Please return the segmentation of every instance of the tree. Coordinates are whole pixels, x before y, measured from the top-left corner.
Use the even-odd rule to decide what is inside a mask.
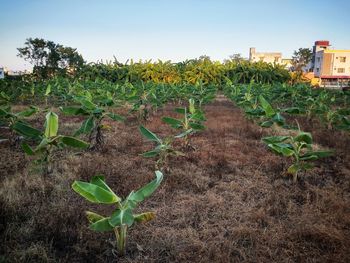
[[[311,49],[307,48],[300,48],[296,51],[294,51],[292,59],[292,64],[295,72],[302,72],[304,67],[311,61],[313,55]]]
[[[47,41],[43,39],[35,38],[28,38],[25,43],[25,46],[22,48],[18,48],[18,56],[29,62],[33,65],[33,72],[37,77],[44,78],[51,77],[60,73],[60,74],[75,73],[76,70],[81,68],[84,64],[83,57],[78,53],[76,49],[57,44],[52,41]]]

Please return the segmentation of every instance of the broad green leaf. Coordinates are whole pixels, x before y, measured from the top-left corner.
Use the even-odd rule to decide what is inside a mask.
[[[312,144],[313,140],[312,142],[312,137],[310,133],[306,132],[301,132],[296,136],[294,137],[294,141],[299,142],[304,142],[308,144]]]
[[[291,137],[289,136],[271,136],[267,137],[263,137],[262,140],[263,141],[268,144],[271,143],[279,143],[285,141]]]
[[[152,132],[143,126],[140,126],[139,128],[142,135],[146,138],[151,141],[157,142],[159,144],[163,143],[161,142],[163,141],[159,138]]]
[[[134,221],[134,217],[132,213],[132,210],[128,208],[129,209],[119,209],[115,211],[112,215],[109,220],[110,225],[111,225],[114,227],[118,226],[127,225],[130,227],[133,223]]]
[[[288,113],[289,114],[301,114],[305,113],[305,110],[302,109],[298,107],[288,107],[290,108],[286,108],[281,111]]]
[[[155,214],[152,212],[145,212],[145,213],[134,215],[134,221],[138,223],[144,223],[149,221],[155,218]]]
[[[68,146],[77,148],[81,148],[85,149],[89,147],[89,143],[86,142],[73,137],[67,136],[62,136],[61,138],[61,142]]]
[[[205,128],[205,126],[201,124],[197,123],[195,123],[191,122],[190,124],[189,122],[189,126],[194,130],[204,130]]]
[[[48,84],[48,85],[45,92],[45,96],[48,96],[51,92],[51,84]]]
[[[90,117],[84,121],[81,126],[74,134],[74,136],[77,136],[81,134],[87,134],[91,132],[94,127],[95,123],[94,118],[92,117]]]
[[[115,121],[120,121],[122,122],[126,119],[122,116],[117,114],[112,113],[108,113],[107,116],[111,118],[111,119]]]
[[[100,220],[106,218],[96,213],[88,211],[87,211],[85,212],[88,219],[90,223],[94,223]]]
[[[110,192],[114,194],[113,190],[106,184],[104,176],[98,175],[99,176],[94,176],[90,181],[90,183],[94,184],[104,189],[105,190]],[[120,202],[121,200],[118,196],[119,200]]]
[[[89,226],[90,229],[97,232],[102,232],[111,231],[113,230],[113,226],[111,226],[109,222],[110,218],[108,217],[102,219],[101,220],[97,221]]]
[[[70,106],[72,107],[60,107],[60,109],[64,114],[73,116],[76,115],[83,115],[87,114],[85,110],[80,107],[76,107]]]
[[[155,172],[156,176],[156,179],[155,179],[135,192],[130,193],[126,201],[129,203],[130,202],[132,203],[128,204],[132,206],[132,207],[136,206],[137,203],[141,202],[146,198],[148,197],[157,189],[161,182],[163,178],[163,174],[159,171],[157,171]]]
[[[182,108],[175,108],[175,110],[174,111],[181,114],[186,114],[186,109]]]
[[[53,137],[57,135],[58,127],[58,117],[56,113],[49,111],[46,116],[45,129],[45,134],[44,132],[45,137],[49,138]]]
[[[26,154],[32,156],[35,154],[32,148],[26,143],[22,143],[21,146],[21,147]]]
[[[39,130],[34,128],[27,124],[20,121],[18,121],[13,125],[12,124],[11,128],[18,133],[24,136],[31,138],[39,138],[41,135],[43,133]]]
[[[279,125],[280,126],[284,125],[285,123],[285,119],[280,113],[276,113],[274,117],[272,118],[272,122],[273,121]]]
[[[79,101],[83,106],[89,110],[95,110],[97,107],[94,103],[89,100],[85,99],[86,98],[82,98],[80,99],[79,100]]]
[[[38,108],[33,106],[30,107],[30,108],[24,111],[18,112],[16,115],[19,117],[29,117],[37,112],[38,112]]]
[[[193,129],[188,129],[190,130],[187,130],[178,135],[174,136],[174,138],[182,138],[192,133],[193,131]]]
[[[274,122],[272,121],[265,121],[259,124],[261,127],[267,127],[267,128],[272,126]]]
[[[81,181],[75,181],[72,185],[73,190],[75,191],[89,201],[95,203],[111,204],[116,203],[120,201],[120,198],[113,193],[113,192],[106,190],[103,188],[95,184],[83,182]]]
[[[266,114],[266,116],[271,117],[276,113],[274,109],[272,108],[271,104],[267,102],[265,98],[261,95],[259,95],[259,101]]]
[[[159,150],[153,150],[151,151],[150,151],[142,153],[142,156],[145,157],[149,158],[157,156],[159,154]]]
[[[182,121],[174,118],[168,117],[163,117],[162,120],[165,123],[170,125],[174,128],[181,128],[183,125]]]

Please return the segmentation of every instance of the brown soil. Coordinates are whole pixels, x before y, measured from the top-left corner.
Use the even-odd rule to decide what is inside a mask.
[[[320,147],[332,147],[336,152],[335,156],[315,162],[315,168],[302,176],[296,185],[284,173],[290,162],[269,152],[260,141],[261,137],[274,134],[272,130],[263,129],[245,119],[241,111],[228,101],[221,99],[206,106],[207,130],[194,136],[191,143],[196,150],[187,152],[185,157],[172,158],[169,162],[163,183],[153,195],[140,205],[139,211],[154,211],[157,216],[153,221],[140,225],[135,225],[129,232],[126,258],[116,258],[114,251],[114,237],[112,233],[96,233],[89,230],[84,211],[89,210],[108,215],[110,210],[108,206],[100,207],[89,203],[72,191],[70,186],[75,179],[88,180],[95,174],[104,174],[108,183],[120,196],[125,196],[132,190],[140,187],[154,177],[154,160],[138,156],[144,151],[151,149],[151,145],[141,137],[136,120],[131,118],[124,124],[111,122],[112,129],[106,133],[106,146],[99,152],[86,152],[79,154],[68,152],[59,152],[53,174],[43,177],[19,149],[13,149],[8,145],[0,145],[1,168],[0,181],[0,256],[0,262],[230,262],[350,262],[350,137],[344,133],[327,131],[300,119],[301,127],[312,131],[316,142]],[[157,112],[145,126],[156,133],[164,136],[175,132],[160,122],[160,117],[172,115],[173,104]],[[77,127],[77,119],[61,118],[62,132],[69,133]]]

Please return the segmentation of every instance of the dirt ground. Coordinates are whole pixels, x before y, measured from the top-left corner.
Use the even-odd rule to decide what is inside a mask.
[[[350,262],[350,137],[345,133],[323,130],[317,122],[308,123],[302,119],[298,120],[303,130],[311,131],[318,146],[334,148],[335,156],[315,162],[315,168],[302,176],[296,185],[284,173],[290,162],[269,152],[260,140],[262,136],[273,135],[276,131],[263,129],[246,119],[240,109],[227,100],[220,99],[206,106],[207,129],[191,138],[196,150],[187,152],[185,157],[171,158],[163,183],[153,195],[140,205],[138,211],[154,211],[157,217],[149,223],[134,226],[129,232],[126,258],[117,258],[114,251],[114,237],[112,233],[96,233],[89,230],[84,211],[89,210],[108,215],[111,207],[92,205],[72,191],[70,186],[74,180],[88,180],[96,174],[105,174],[107,182],[116,193],[125,197],[131,190],[139,188],[154,177],[154,160],[143,158],[139,154],[152,148],[151,143],[145,141],[139,133],[137,121],[130,117],[126,123],[111,123],[112,129],[106,133],[106,146],[99,152],[86,152],[79,154],[71,151],[57,153],[53,174],[43,177],[19,149],[13,149],[3,143],[0,148],[0,262],[345,262]],[[160,117],[172,115],[173,104],[159,110],[145,126],[156,133],[165,136],[176,132],[160,122]],[[77,127],[78,119],[60,118],[63,133],[70,133]]]

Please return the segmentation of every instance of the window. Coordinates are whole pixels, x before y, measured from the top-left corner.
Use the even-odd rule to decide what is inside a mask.
[[[320,57],[317,57],[317,62],[320,62]]]
[[[337,73],[345,73],[345,68],[338,68]]]
[[[340,62],[346,62],[346,57],[339,57]]]
[[[319,68],[316,68],[316,72],[319,72]]]

